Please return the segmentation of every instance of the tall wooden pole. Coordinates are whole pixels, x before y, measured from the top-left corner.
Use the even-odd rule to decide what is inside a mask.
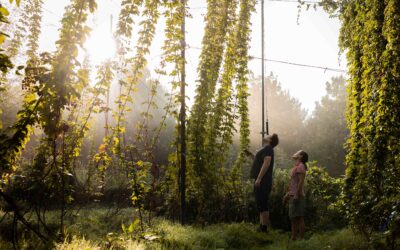
[[[264,0],[261,0],[261,45],[261,58],[262,56],[261,64],[262,90],[262,130],[261,134],[263,139],[265,136],[265,129],[264,125],[265,117],[265,90],[264,83],[265,85],[264,78]]]
[[[186,4],[186,0],[181,0],[182,8],[181,15],[182,13],[182,21],[181,30],[182,34],[181,45],[181,76],[180,97],[181,101],[180,116],[180,171],[180,177],[181,213],[181,224],[185,224],[186,214],[186,196],[185,198],[186,190],[186,121],[185,86],[186,85],[185,80],[186,75],[185,68],[186,61],[185,56],[186,43],[185,38],[185,23],[186,9],[185,11]]]
[[[265,37],[264,16],[264,0],[261,0],[261,28],[262,26],[261,37],[262,48],[261,51],[262,55],[260,56],[262,57],[261,64],[262,70],[261,68],[262,82],[262,130],[261,135],[262,133],[262,139],[267,135],[269,134],[269,128],[267,111],[266,106],[265,85]]]

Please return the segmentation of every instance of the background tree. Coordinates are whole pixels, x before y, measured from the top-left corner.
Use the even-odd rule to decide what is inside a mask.
[[[267,109],[270,129],[270,133],[278,133],[280,140],[279,146],[277,150],[283,153],[284,158],[288,159],[296,151],[302,148],[307,148],[307,142],[305,141],[305,129],[304,124],[307,114],[306,110],[301,107],[301,103],[289,93],[289,91],[283,89],[276,76],[272,74],[265,79],[266,88]],[[253,150],[259,149],[261,146],[261,138],[260,133],[261,129],[261,79],[252,77],[251,81],[249,102],[251,124],[250,129],[251,145]],[[289,167],[289,161],[285,160],[283,161],[277,161],[278,164],[283,164],[283,167]]]
[[[317,161],[321,165],[325,167],[331,175],[337,176],[343,174],[345,169],[344,165],[345,157],[345,151],[344,146],[348,133],[345,116],[346,100],[346,83],[344,77],[333,77],[331,81],[326,83],[326,95],[322,97],[320,101],[316,103],[315,109],[310,117],[306,119],[305,131],[303,139],[306,144],[304,147],[310,155],[312,159]]]

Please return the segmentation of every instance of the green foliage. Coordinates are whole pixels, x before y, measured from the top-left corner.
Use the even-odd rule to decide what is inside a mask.
[[[238,114],[240,118],[239,128],[240,138],[240,152],[236,167],[242,170],[240,165],[244,160],[245,156],[244,151],[249,149],[250,144],[249,133],[250,135],[249,125],[250,127],[248,100],[249,95],[248,82],[248,76],[249,72],[248,65],[249,56],[248,51],[250,45],[251,23],[251,14],[255,9],[255,1],[243,2],[240,2],[239,24],[236,31],[237,61],[236,69],[237,73],[236,77],[237,79],[237,98]],[[241,37],[245,38],[240,39]]]
[[[165,39],[162,47],[164,52],[161,59],[160,66],[157,72],[160,76],[164,76],[169,80],[170,90],[168,103],[165,107],[165,113],[162,120],[161,125],[164,126],[167,116],[172,116],[175,121],[175,128],[174,139],[171,146],[172,152],[168,157],[168,165],[163,168],[165,175],[160,188],[162,197],[165,197],[164,202],[170,216],[178,216],[180,204],[179,193],[179,185],[178,180],[180,176],[179,168],[180,164],[179,158],[179,153],[181,149],[180,129],[182,128],[178,113],[179,107],[184,98],[178,90],[181,84],[179,77],[186,63],[182,55],[182,49],[187,45],[182,43],[183,33],[182,34],[183,17],[189,15],[186,11],[186,2],[179,1],[169,2],[163,2],[164,11],[163,15],[166,20],[166,26],[164,30],[165,34]],[[190,182],[190,177],[187,177],[187,189],[191,189]],[[170,69],[166,71],[165,67],[170,64]],[[191,176],[188,169],[186,176]],[[153,140],[153,143],[157,141]]]
[[[4,74],[8,72],[8,70],[12,68],[14,66],[13,65],[8,55],[4,53],[4,50],[0,48],[0,71]],[[9,23],[8,20],[9,13],[8,9],[1,5],[0,8],[0,24],[4,25]],[[1,30],[0,31],[0,45],[2,45],[8,35]]]
[[[6,26],[7,31],[10,35],[10,39],[7,39],[3,45],[6,49],[8,58],[15,63],[13,64],[21,64],[20,57],[24,58],[26,44],[29,52],[26,53],[28,57],[27,66],[31,67],[34,60],[38,61],[37,48],[37,44],[39,40],[39,36],[41,27],[41,1],[35,0],[36,1],[23,2],[20,8],[14,10],[9,22],[10,22],[8,26]],[[26,90],[24,84],[22,84],[22,90],[18,83],[21,82],[22,78],[21,72],[24,66],[17,66],[16,72],[10,71],[0,77],[1,107],[2,110],[7,110],[7,112],[2,113],[2,123],[3,127],[7,127],[11,125],[15,122],[15,117],[17,112],[20,108],[23,99],[24,91]],[[35,58],[33,58],[33,54],[35,54]],[[29,42],[25,43],[27,39]]]
[[[40,23],[41,1],[33,1],[26,11],[32,17],[29,24],[34,27],[28,39],[28,61],[22,86],[25,91],[22,108],[18,113],[17,122],[7,130],[1,131],[1,140],[0,159],[2,166],[0,172],[2,179],[2,184],[7,188],[22,187],[22,190],[28,191],[26,184],[33,183],[29,188],[29,194],[38,192],[42,195],[29,197],[12,197],[7,199],[7,203],[12,206],[13,211],[21,222],[43,240],[47,240],[55,235],[55,231],[49,230],[41,218],[49,207],[40,203],[47,198],[47,201],[58,201],[60,205],[60,236],[64,233],[64,220],[66,204],[71,202],[73,198],[71,194],[72,177],[70,165],[73,159],[77,156],[83,135],[72,121],[75,113],[71,112],[67,121],[63,120],[66,112],[76,107],[84,88],[88,86],[88,70],[84,68],[77,69],[81,66],[78,60],[78,48],[83,46],[90,30],[85,24],[90,11],[94,11],[96,5],[94,1],[75,0],[67,7],[61,22],[60,37],[57,43],[57,52],[53,54],[45,53],[38,57],[37,52],[37,41],[40,30]],[[27,143],[35,125],[44,131],[41,143],[30,169],[26,171],[28,178],[22,177],[22,181],[14,180],[13,176],[18,166],[18,158]],[[39,224],[45,228],[44,233],[39,229],[33,229],[20,212],[14,200],[15,198],[29,204],[36,212]],[[87,128],[86,122],[82,128],[83,133]],[[3,198],[9,195],[2,192]],[[77,134],[80,138],[74,138]]]
[[[221,215],[215,211],[221,209],[209,209],[217,200],[221,201],[230,196],[230,201],[225,201],[241,211],[244,205],[242,189],[242,171],[244,159],[243,150],[249,148],[249,124],[247,100],[248,96],[247,79],[248,46],[250,37],[250,20],[251,14],[254,10],[255,1],[209,1],[206,22],[205,34],[203,40],[203,49],[200,59],[198,84],[196,90],[195,102],[192,108],[188,126],[188,147],[189,189],[188,193],[191,215],[201,221],[217,220],[230,217]],[[234,166],[226,170],[227,156],[232,144],[237,118],[240,118],[240,153]],[[239,2],[240,7],[237,14],[236,7]],[[221,67],[223,67],[221,77],[219,73]],[[219,89],[215,88],[219,82]]]
[[[25,230],[21,227],[18,227],[18,233],[20,249],[56,249],[59,247],[65,247],[61,249],[71,249],[75,245],[76,249],[82,249],[83,246],[95,246],[107,249],[118,245],[117,239],[121,237],[127,245],[128,238],[123,233],[121,226],[123,224],[128,224],[138,219],[137,213],[132,212],[132,208],[124,208],[91,206],[89,207],[82,207],[78,209],[71,209],[65,219],[65,224],[66,238],[61,241],[54,239],[48,242],[43,242],[38,239],[30,232]],[[0,225],[0,245],[6,249],[12,248],[12,236],[10,231],[13,221],[12,214],[5,214],[4,219]],[[47,227],[52,230],[56,229],[58,222],[59,213],[55,210],[50,210],[45,214],[43,218],[47,223]],[[34,212],[29,212],[27,217],[32,224],[38,223]],[[4,212],[0,210],[0,215],[4,217]]]
[[[28,48],[27,55],[29,59],[33,61],[37,60],[39,44],[39,36],[41,32],[42,10],[43,0],[36,0],[32,1],[29,1],[29,3],[27,7],[27,12],[26,10],[29,20],[29,30],[30,32],[28,38]]]
[[[99,152],[93,158],[101,173],[101,192],[105,192],[106,178],[106,174],[110,166],[114,168],[114,172],[120,171],[125,176],[124,180],[128,179],[128,184],[118,179],[114,180],[118,186],[124,185],[129,185],[133,192],[131,198],[132,204],[139,209],[141,227],[143,231],[143,211],[147,196],[151,189],[152,183],[150,178],[153,161],[152,152],[153,148],[148,142],[148,138],[144,139],[148,135],[147,126],[148,120],[151,118],[150,109],[155,106],[154,98],[157,93],[157,83],[149,92],[149,97],[146,112],[142,112],[144,121],[137,124],[137,131],[134,132],[134,140],[127,139],[127,114],[133,105],[134,101],[133,94],[137,91],[137,86],[142,78],[147,61],[146,56],[150,53],[150,49],[155,33],[155,29],[159,16],[160,1],[123,1],[122,3],[117,32],[118,46],[118,61],[112,63],[99,71],[100,90],[105,93],[106,103],[100,110],[106,114],[105,136],[102,143],[99,148]],[[127,53],[134,50],[128,46],[132,37],[133,18],[139,16],[144,18],[139,24],[140,28],[135,48],[135,54],[131,57],[131,53]],[[111,83],[114,76],[113,70],[115,70],[119,86],[119,93],[115,101],[116,109],[111,109],[109,104]],[[115,125],[111,126],[108,122],[108,112],[112,110]],[[144,148],[139,147],[144,143]],[[111,129],[111,133],[107,132]]]
[[[206,228],[208,232],[195,228],[182,228],[176,225],[171,225],[167,223],[162,223],[166,237],[162,238],[160,244],[157,239],[155,242],[149,241],[137,241],[133,242],[128,240],[120,239],[120,246],[124,249],[218,249],[222,248],[235,249],[267,249],[281,250],[288,249],[292,250],[313,249],[333,249],[337,250],[348,249],[369,249],[371,248],[365,240],[348,229],[333,232],[314,235],[308,239],[303,241],[291,242],[288,235],[282,234],[278,232],[271,231],[268,236],[254,232],[254,227],[247,224],[220,225]],[[81,249],[97,249],[99,245],[87,240],[74,237],[71,242],[65,242],[56,249],[66,249],[70,250]],[[116,246],[115,242],[112,246]]]
[[[348,89],[348,110],[347,114],[350,136],[347,142],[348,153],[346,159],[347,168],[346,172],[347,176],[345,184],[345,203],[348,215],[352,223],[368,236],[372,231],[382,227],[392,213],[398,213],[396,202],[399,196],[397,181],[399,177],[399,144],[398,137],[400,125],[399,100],[399,59],[398,54],[400,43],[399,35],[400,31],[398,26],[400,9],[397,1],[349,1],[342,4],[339,17],[342,23],[340,42],[342,49],[347,51],[350,79]],[[398,222],[392,219],[389,224]]]
[[[18,57],[23,57],[25,53],[30,61],[38,58],[37,52],[38,48],[39,37],[41,30],[42,10],[43,0],[35,0],[33,1],[26,1],[20,6],[20,10],[18,14],[19,18],[18,20],[12,22],[11,24],[15,26],[11,35],[11,39],[7,45],[7,53],[11,60],[18,64]],[[27,48],[24,48],[26,44]]]
[[[208,226],[203,229],[198,227],[188,226],[185,227],[170,223],[166,221],[159,225],[162,246],[168,249],[218,249],[222,248],[227,249],[245,249],[249,247],[265,247],[272,243],[272,238],[276,235],[275,232],[271,235],[267,235],[255,232],[255,228],[253,225],[244,223],[232,224],[223,224]],[[251,246],[248,245],[251,241]]]
[[[222,51],[224,43],[213,43],[208,36],[214,35],[218,39],[225,39],[223,34],[229,31],[226,51],[224,57],[223,71],[220,82],[220,87],[217,94],[214,107],[210,104],[214,94],[219,72],[216,68],[220,67],[217,63],[221,63],[218,54],[208,54],[212,51],[203,50],[204,60],[213,60],[214,65],[209,65],[209,61],[201,61],[199,67],[199,72],[205,71],[202,76],[201,72],[194,105],[192,108],[192,114],[190,118],[188,131],[189,135],[189,164],[188,168],[193,170],[193,175],[188,178],[193,179],[197,190],[193,190],[197,195],[189,193],[189,197],[193,197],[195,202],[199,204],[199,212],[201,217],[209,217],[210,213],[206,215],[203,213],[212,212],[207,209],[214,200],[218,200],[218,196],[223,194],[220,186],[224,185],[223,179],[225,175],[223,163],[232,141],[234,127],[235,111],[233,84],[236,70],[235,66],[236,62],[235,50],[236,30],[236,24],[237,22],[235,10],[235,3],[230,6],[226,3],[220,1],[220,5],[212,5],[209,2],[208,21],[209,29],[212,29],[213,22],[217,22],[222,18],[223,25],[219,26],[221,30],[211,30],[207,33],[207,25],[205,35],[203,41],[203,47],[212,46],[210,50]],[[221,16],[218,8],[222,8],[225,15]],[[209,125],[199,121],[205,119],[209,121]],[[206,77],[213,77],[209,81]],[[206,72],[209,70],[213,72]]]
[[[231,98],[231,92],[230,86],[235,73],[234,68],[235,63],[234,58],[234,38],[235,40],[234,30],[232,26],[236,20],[236,7],[237,1],[208,1],[207,14],[205,18],[206,25],[202,43],[203,49],[200,56],[200,60],[198,68],[199,78],[194,101],[188,126],[188,136],[189,168],[193,168],[198,174],[205,170],[204,156],[207,150],[205,148],[206,132],[206,128],[205,124],[210,120],[211,102],[215,96],[215,92],[220,70],[224,56],[224,50],[227,45],[228,47],[225,57],[224,70],[218,97],[216,99],[217,104],[213,113],[218,117],[213,123],[218,122],[212,127],[213,131],[209,132],[211,140],[216,140],[212,133],[218,133],[220,128],[217,124],[221,122],[222,114],[225,108],[230,109],[225,102],[227,98]],[[226,45],[227,36],[229,31],[230,43]],[[214,152],[211,152],[210,161]],[[210,141],[211,147],[215,146]],[[211,148],[212,151],[216,149]]]
[[[62,20],[62,27],[60,31],[60,39],[56,42],[57,50],[52,63],[52,73],[49,77],[48,81],[43,90],[44,94],[43,98],[45,99],[47,103],[40,112],[44,118],[44,131],[50,139],[58,136],[60,132],[60,123],[63,109],[80,97],[78,90],[82,82],[79,78],[79,72],[75,70],[79,63],[77,62],[78,50],[78,46],[82,47],[89,33],[90,29],[85,23],[89,12],[96,6],[94,0],[88,1],[81,1],[77,0],[67,7],[66,11]]]
[[[368,237],[375,231],[385,231],[389,235],[387,240],[394,248],[399,236],[393,228],[399,221],[397,216],[399,212],[398,208],[399,190],[397,182],[399,178],[399,160],[400,144],[398,139],[400,115],[399,110],[399,67],[400,63],[398,53],[400,46],[400,30],[398,26],[400,9],[398,1],[358,1],[324,0],[318,4],[333,15],[337,15],[342,23],[339,40],[342,51],[346,51],[350,78],[348,83],[347,116],[349,135],[347,142],[346,168],[346,178],[344,192],[344,202],[347,214],[352,224]]]
[[[123,1],[123,7],[121,10],[117,36],[118,34],[119,39],[126,39],[128,43],[131,38],[131,29],[132,22],[123,23],[127,17],[130,21],[132,16],[139,13],[137,9],[142,4],[144,4],[144,9],[142,15],[145,19],[139,23],[141,29],[138,33],[138,37],[135,50],[135,54],[133,58],[122,58],[123,62],[128,64],[131,68],[131,73],[128,79],[125,80],[119,79],[120,88],[120,93],[116,103],[118,104],[118,108],[113,115],[116,121],[116,125],[113,131],[115,137],[114,141],[116,141],[115,145],[119,151],[121,138],[120,137],[121,133],[125,130],[124,126],[125,120],[125,114],[128,109],[127,104],[132,102],[132,95],[147,63],[146,55],[149,54],[151,45],[155,34],[155,29],[159,16],[159,1],[140,1],[136,1],[133,5],[127,1]],[[119,51],[121,57],[127,52],[123,49],[122,51]],[[125,69],[119,69],[122,73],[126,73]]]
[[[124,41],[120,41],[122,42],[127,43],[132,36],[133,17],[136,15],[139,15],[139,7],[143,4],[143,0],[130,1],[128,0],[123,0],[121,3],[121,9],[119,17],[118,27],[117,34],[119,35],[119,39],[128,39]],[[121,53],[126,53],[126,51],[118,51]]]
[[[333,230],[343,228],[347,223],[341,202],[343,186],[343,179],[331,177],[325,169],[316,166],[314,162],[309,165],[305,181],[306,202],[305,217],[307,228],[316,231],[320,230],[325,231]],[[290,230],[290,222],[288,216],[288,208],[282,205],[282,198],[286,193],[288,188],[290,177],[289,175],[290,171],[289,169],[274,168],[274,184],[272,192],[270,196],[270,205],[271,223],[273,227],[285,230]],[[249,211],[255,214],[251,215],[255,218],[256,212],[254,198],[249,198],[249,205],[255,208]]]
[[[20,238],[20,249],[45,249],[54,248],[53,244],[56,245],[55,249],[217,249],[221,248],[228,249],[323,249],[373,249],[363,237],[349,229],[343,229],[335,231],[306,234],[306,240],[293,242],[289,240],[290,235],[281,231],[270,229],[268,234],[256,232],[256,225],[245,223],[219,224],[204,227],[192,226],[182,226],[166,220],[157,220],[152,230],[146,233],[139,239],[134,239],[142,233],[131,234],[127,225],[126,229],[127,233],[123,232],[121,225],[130,223],[137,219],[137,214],[132,215],[132,209],[121,209],[114,213],[112,209],[99,207],[86,207],[74,211],[66,218],[68,238],[61,242],[52,242],[46,247],[41,241],[36,241],[28,234]],[[50,225],[56,223],[57,214],[49,211],[45,216]],[[12,216],[8,215],[1,225],[0,230],[7,230],[9,225],[12,221]],[[12,248],[12,242],[1,233],[0,244]],[[0,211],[1,216],[5,215]]]
[[[103,64],[98,68],[97,77],[97,83],[94,89],[95,96],[94,103],[99,110],[94,110],[101,113],[104,112],[106,115],[106,123],[108,122],[108,114],[110,110],[109,103],[111,83],[114,77],[113,62],[109,61]],[[102,183],[100,184],[103,188],[105,184],[105,172],[107,168],[112,162],[112,158],[110,157],[110,153],[109,146],[111,138],[108,134],[109,126],[110,124],[105,124],[105,137],[102,144],[99,147],[98,153],[94,155],[93,160],[96,164],[97,168],[101,173],[101,179]],[[105,104],[103,98],[106,98],[106,102]]]
[[[23,92],[24,100],[16,123],[7,130],[2,130],[0,138],[1,194],[7,193],[14,197],[23,214],[31,215],[29,222],[40,224],[38,231],[52,236],[58,230],[58,223],[74,236],[88,229],[93,240],[98,234],[107,239],[99,244],[71,238],[79,247],[117,247],[226,248],[270,248],[296,249],[309,247],[354,248],[356,243],[366,246],[357,236],[356,241],[348,242],[352,232],[344,231],[330,235],[317,235],[304,242],[286,244],[288,237],[273,231],[270,236],[254,233],[254,225],[245,224],[207,226],[208,233],[197,227],[180,227],[163,221],[157,228],[160,237],[145,233],[155,211],[176,219],[180,206],[178,189],[180,137],[168,148],[169,139],[160,142],[161,130],[168,123],[180,128],[182,124],[170,122],[178,119],[178,104],[184,98],[178,92],[180,74],[185,64],[181,54],[183,47],[182,16],[190,16],[180,1],[152,1],[148,0],[122,1],[117,33],[118,47],[117,59],[107,61],[98,67],[96,83],[90,87],[90,65],[88,61],[80,62],[78,55],[91,29],[85,24],[89,14],[97,7],[95,1],[73,0],[63,16],[56,53],[38,55],[42,0],[34,0],[24,5],[25,20],[18,21],[21,29],[27,23],[28,62],[24,68]],[[399,40],[397,23],[399,8],[393,0],[381,2],[372,1],[323,1],[321,5],[333,12],[337,10],[344,25],[341,36],[342,49],[348,50],[351,78],[348,87],[349,154],[347,158],[348,171],[343,195],[343,180],[331,177],[326,170],[310,164],[306,186],[307,194],[306,223],[313,231],[339,228],[345,225],[343,207],[358,229],[385,229],[388,241],[394,245],[399,219],[398,203],[399,151],[399,119],[398,102]],[[256,0],[219,1],[209,0],[195,100],[188,123],[188,210],[190,219],[204,226],[211,222],[254,220],[257,216],[252,192],[253,184],[247,178],[247,163],[243,152],[250,147],[250,130],[257,131],[256,127],[250,127],[250,114],[258,113],[260,87],[257,82],[249,87],[248,54],[251,25],[250,21]],[[276,153],[278,165],[288,168],[288,154],[308,145],[316,159],[321,154],[321,163],[328,165],[341,156],[329,156],[331,144],[323,148],[317,145],[335,141],[335,148],[341,149],[343,128],[344,80],[334,78],[327,86],[327,94],[317,106],[314,116],[305,126],[305,112],[298,101],[282,88],[272,74],[267,80],[268,106],[272,130],[284,138],[294,138],[293,142],[284,139]],[[67,205],[77,198],[106,200],[109,194],[127,196],[135,210],[135,216],[122,219],[110,212],[98,219],[88,211],[79,219],[66,213]],[[280,203],[288,184],[288,171],[276,167],[274,188],[271,198],[271,220],[274,228],[289,229],[286,209]],[[150,79],[145,69],[160,15],[165,19],[165,39],[157,78]],[[171,90],[164,114],[154,113],[159,104],[155,100],[160,92],[160,79],[168,79]],[[34,129],[38,131],[40,145],[29,155],[33,160],[20,156]],[[98,121],[95,125],[102,126],[100,115],[106,115],[105,133],[102,144],[92,138],[100,129],[90,130],[94,116]],[[338,140],[317,133],[325,123],[338,128]],[[14,55],[20,52],[24,30],[14,33]],[[135,19],[141,19],[135,48],[131,44]],[[115,104],[110,104],[113,81],[120,86]],[[161,166],[160,151],[171,152],[168,166]],[[51,210],[52,223],[45,223],[47,209],[61,208],[58,214]],[[316,131],[312,144],[305,145],[308,130]],[[134,243],[133,239],[144,238],[157,243]],[[161,125],[152,131],[154,120],[161,121]],[[1,8],[1,22],[8,13]],[[108,122],[108,112],[113,114],[113,121]],[[91,144],[91,151],[86,155],[87,144]],[[124,235],[118,235],[123,224]],[[129,126],[133,120],[139,121],[133,126]],[[119,231],[107,236],[108,231]],[[69,244],[66,240],[60,249]]]
[[[300,249],[304,250],[321,249],[334,249],[338,250],[347,249],[361,250],[368,249],[373,249],[371,245],[360,235],[356,234],[350,229],[344,229],[336,231],[314,234],[308,240],[294,242],[288,245],[287,249]]]
[[[28,8],[28,4],[24,4],[24,8],[19,8],[19,18],[15,23],[15,27],[13,30],[12,34],[10,34],[10,40],[6,40],[5,46],[6,45],[8,41],[9,43],[7,50],[10,60],[15,61],[16,57],[19,53],[21,48],[23,45],[23,39],[27,34],[26,26],[28,26],[29,25],[28,20],[29,17],[27,12]],[[10,24],[9,22],[9,26],[13,24],[12,19]]]
[[[247,66],[249,57],[248,52],[250,40],[251,28],[251,14],[255,9],[256,1],[248,1],[250,2],[240,1],[240,10],[238,19],[239,23],[236,32],[236,60],[237,98],[237,103],[238,115],[240,119],[239,126],[240,146],[239,153],[231,173],[231,187],[232,197],[236,198],[238,204],[243,204],[243,196],[242,187],[244,183],[242,174],[246,158],[245,150],[248,150],[250,146],[250,125],[248,101],[249,94],[248,81],[248,77],[249,71]]]
[[[68,7],[62,21],[63,25],[61,31],[60,38],[57,43],[58,47],[58,51],[53,57],[47,54],[42,55],[40,66],[25,69],[28,77],[24,85],[28,88],[33,88],[34,92],[26,95],[22,110],[19,113],[19,118],[16,124],[12,127],[11,136],[3,132],[2,139],[2,144],[0,152],[0,157],[2,164],[1,174],[14,168],[15,161],[29,138],[31,127],[37,123],[41,125],[48,138],[55,140],[62,131],[61,122],[62,111],[79,95],[75,88],[78,87],[77,74],[74,70],[76,65],[76,59],[78,51],[78,45],[82,46],[90,29],[83,24],[86,21],[88,9],[93,7],[94,3],[85,1],[75,1],[72,5]]]
[[[315,166],[315,163],[311,163],[308,169],[306,184],[308,198],[311,204],[309,204],[309,210],[315,212],[307,215],[309,220],[310,220],[314,227],[323,230],[329,230],[344,227],[347,223],[342,202],[342,196],[344,180],[343,178],[335,178],[330,176],[325,168]]]
[[[81,239],[77,237],[73,237],[70,242],[67,240],[66,240],[61,244],[59,244],[56,248],[56,249],[61,250],[74,250],[85,249],[87,250],[96,249],[98,248],[97,244],[93,243],[88,240],[86,240],[83,238]]]

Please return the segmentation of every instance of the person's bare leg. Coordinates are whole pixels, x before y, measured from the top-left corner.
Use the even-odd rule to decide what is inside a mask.
[[[260,212],[259,217],[260,224],[259,231],[262,232],[267,232],[268,230],[267,231],[269,220],[269,212],[267,211],[263,211],[265,212]]]
[[[263,212],[261,212],[260,215],[260,224],[263,225],[268,225],[269,221],[269,212],[267,211]]]
[[[292,235],[291,239],[294,240],[298,239],[297,238],[297,228],[296,219],[298,218],[294,218],[292,219],[291,220],[291,227]]]
[[[302,239],[304,238],[305,228],[304,217],[302,216],[298,218],[298,226],[299,234],[299,238]]]

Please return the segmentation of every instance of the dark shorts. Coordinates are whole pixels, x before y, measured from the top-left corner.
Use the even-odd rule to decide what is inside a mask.
[[[254,187],[255,198],[258,210],[260,213],[263,212],[267,212],[269,211],[268,202],[271,190],[271,188],[266,186],[261,185],[259,188]]]
[[[303,197],[298,197],[298,199],[294,199],[292,196],[289,201],[289,215],[290,219],[292,219],[296,217],[300,217],[304,216],[305,204],[305,198]]]

